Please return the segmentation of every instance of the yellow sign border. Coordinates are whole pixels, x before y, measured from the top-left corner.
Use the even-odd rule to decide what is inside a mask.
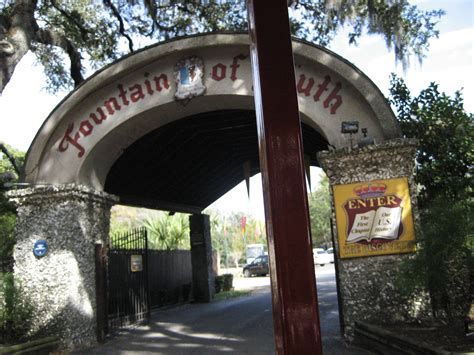
[[[415,252],[415,237],[408,178],[403,176],[402,178],[382,179],[333,186],[334,201],[340,258],[349,258],[406,253]],[[383,196],[396,195],[401,201],[402,212],[401,213],[401,223],[403,226],[403,233],[395,240],[384,243],[355,243],[347,244],[349,216],[344,206],[349,201],[355,199],[361,199],[354,190],[364,184],[369,184],[374,185],[381,184],[387,186]]]

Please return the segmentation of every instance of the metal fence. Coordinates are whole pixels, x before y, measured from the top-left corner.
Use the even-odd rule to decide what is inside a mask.
[[[149,318],[150,309],[149,305],[148,270],[147,239],[147,232],[145,228],[141,228],[119,235],[114,235],[111,239],[108,251],[108,320],[109,328],[117,328],[132,323],[143,321]]]
[[[150,306],[153,308],[175,303],[187,302],[190,296],[192,277],[191,254],[190,250],[175,250],[171,251],[153,250],[149,250],[148,253],[149,256],[148,263],[150,298]]]

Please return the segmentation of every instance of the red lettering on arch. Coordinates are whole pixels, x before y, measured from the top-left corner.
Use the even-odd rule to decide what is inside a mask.
[[[304,89],[303,87],[306,80],[306,78],[304,74],[301,74],[297,85],[297,91],[298,93],[302,93],[306,96],[309,96],[314,84],[314,80],[313,78],[309,78],[306,86]]]
[[[247,58],[248,57],[247,55],[239,54],[233,58],[233,61],[231,65],[230,64],[231,70],[231,74],[230,78],[233,82],[234,81],[237,79],[237,68],[241,66],[238,64],[238,60],[243,60]]]
[[[90,117],[94,122],[96,124],[101,124],[107,117],[103,111],[102,108],[98,107],[97,109],[97,113],[98,113],[100,117],[96,117],[98,116],[94,113],[90,113]]]
[[[156,76],[153,78],[155,82],[157,92],[158,91],[162,91],[163,88],[168,89],[169,87],[168,79],[166,74],[162,74],[158,77]],[[163,83],[163,87],[160,84],[161,81]]]
[[[126,95],[127,93],[126,89],[125,91],[122,84],[119,84],[118,86],[119,92],[119,96],[122,100],[122,103],[127,106],[128,104],[129,106],[129,102]]]
[[[144,98],[145,96],[143,92],[142,88],[140,84],[136,84],[130,87],[129,86],[130,93],[130,97],[132,102],[136,102]]]
[[[87,136],[88,136],[92,133],[93,129],[93,127],[91,123],[87,120],[84,120],[80,122],[79,132],[80,131],[84,137]]]
[[[152,89],[150,81],[147,79],[149,75],[150,74],[146,72],[144,75],[145,77],[144,83],[146,88],[149,95],[151,95],[155,92]]]
[[[342,98],[338,93],[341,89],[342,86],[340,82],[337,82],[335,87],[331,92],[326,99],[323,104],[325,108],[328,108],[331,102],[332,102],[330,110],[331,114],[335,114],[338,108],[342,103]]]
[[[113,115],[115,112],[115,110],[121,110],[121,106],[120,105],[115,97],[112,97],[107,100],[104,103],[105,106],[109,115]]]
[[[318,89],[313,98],[315,102],[316,101],[319,101],[321,96],[323,93],[323,92],[328,90],[328,86],[331,81],[331,80],[330,76],[326,76],[323,82],[324,83],[318,84]]]
[[[68,149],[69,145],[70,144],[74,146],[79,152],[78,151],[78,156],[79,158],[83,156],[85,152],[85,150],[82,145],[81,146],[78,142],[80,138],[80,135],[78,131],[72,138],[71,136],[72,130],[73,132],[74,125],[72,122],[68,127],[63,137],[60,142],[58,149],[60,152],[64,152]]]
[[[212,67],[212,71],[211,76],[214,80],[219,81],[225,78],[226,76],[226,68],[227,68],[224,64],[220,63],[218,63]]]

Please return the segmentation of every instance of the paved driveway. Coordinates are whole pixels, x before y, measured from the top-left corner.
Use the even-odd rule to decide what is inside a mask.
[[[234,284],[236,289],[253,289],[252,295],[229,300],[217,301],[207,304],[190,304],[153,312],[150,324],[146,326],[132,327],[123,330],[109,339],[105,344],[92,349],[86,349],[78,353],[88,354],[92,353],[99,354],[211,354],[222,353],[245,354],[275,354],[274,345],[273,324],[271,307],[270,281],[268,277],[253,277],[248,279],[236,278]],[[339,326],[336,291],[333,265],[328,265],[324,267],[316,266],[324,354],[369,354],[365,351],[345,346],[339,334]]]

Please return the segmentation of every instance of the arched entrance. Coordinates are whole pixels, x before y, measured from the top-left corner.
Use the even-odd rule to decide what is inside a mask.
[[[152,138],[145,135],[167,131],[167,137],[177,149],[188,142],[173,141],[172,135],[184,125],[179,120],[188,120],[198,127],[194,137],[202,133],[201,123],[212,126],[202,136],[207,142],[194,139],[198,149],[216,143],[211,141],[225,134],[224,126],[234,130],[233,121],[241,120],[254,109],[248,41],[248,34],[230,35],[219,34],[191,37],[165,43],[143,50],[101,70],[68,96],[51,114],[42,126],[29,150],[25,170],[25,181],[34,184],[44,183],[59,184],[75,183],[89,186],[99,191],[107,190],[106,185],[118,194],[116,178],[107,179],[111,169],[119,169],[120,161],[137,149],[141,138],[149,142]],[[328,143],[337,149],[348,145],[348,138],[341,133],[341,122],[357,120],[362,128],[367,128],[369,135],[380,142],[401,136],[393,114],[382,94],[366,76],[342,58],[325,49],[302,42],[294,42],[297,86],[302,121],[315,138],[306,152],[317,165],[315,153]],[[184,75],[182,80],[190,80],[183,68],[195,68],[195,82],[202,86],[200,90],[186,92],[186,85],[177,85],[177,78]],[[238,150],[247,145],[236,133],[227,144],[227,150]],[[200,201],[187,201],[199,209],[219,197],[219,193],[214,193]],[[208,165],[214,168],[229,164],[229,159],[223,154]],[[223,183],[220,194],[235,184],[235,180]],[[353,137],[356,142],[362,138],[361,132]],[[146,198],[159,200],[148,193]],[[202,167],[201,174],[210,173]],[[219,169],[222,174],[226,169]]]
[[[243,179],[243,164],[250,164],[251,176],[259,171],[257,141],[248,39],[248,34],[212,34],[179,39],[147,48],[108,66],[94,75],[62,101],[42,126],[28,152],[24,180],[33,188],[12,194],[20,209],[15,270],[28,288],[25,294],[40,305],[54,304],[42,316],[32,320],[39,327],[61,329],[63,338],[72,345],[94,341],[97,311],[93,244],[107,240],[109,206],[119,200],[130,205],[197,214]],[[323,150],[344,148],[349,145],[349,138],[341,132],[342,122],[357,121],[376,142],[383,143],[401,136],[394,116],[383,95],[365,75],[342,58],[323,48],[296,40],[293,44],[296,69],[296,78],[305,154],[312,165],[319,165],[317,153]],[[48,239],[51,252],[43,258],[33,257],[31,247],[37,239]],[[364,134],[360,130],[350,138],[356,143],[362,140]],[[201,220],[196,223],[205,229],[205,222]]]

